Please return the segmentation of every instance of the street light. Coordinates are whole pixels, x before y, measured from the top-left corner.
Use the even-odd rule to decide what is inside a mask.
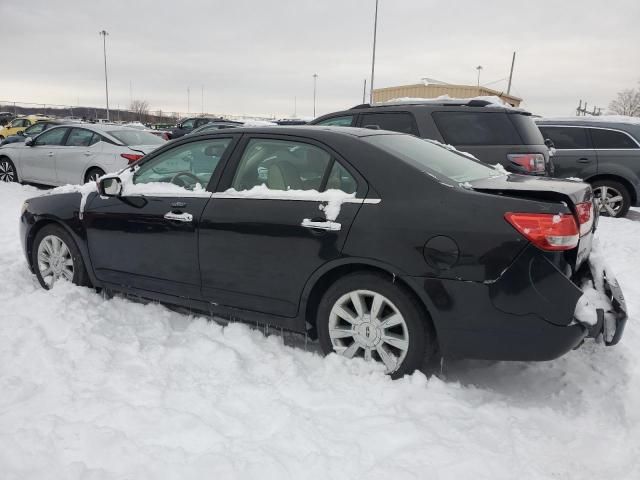
[[[107,71],[106,48],[106,37],[109,33],[105,30],[99,31],[99,35],[103,36],[103,45],[104,61],[105,83],[106,105],[106,118],[108,122],[110,118],[109,107],[108,82],[107,75]]]
[[[377,35],[377,30],[378,8],[378,0],[376,0],[375,14],[374,21],[374,33],[373,37],[372,60],[371,72],[370,91],[370,98],[369,103],[373,103],[374,76],[375,66],[376,43]]]
[[[316,101],[317,81],[318,75],[319,74],[315,73],[313,75],[314,82],[313,97],[313,116],[315,119],[316,115]]]
[[[483,68],[481,65],[478,65],[476,68],[477,72],[478,70],[477,83],[478,88],[480,85],[480,74]]]

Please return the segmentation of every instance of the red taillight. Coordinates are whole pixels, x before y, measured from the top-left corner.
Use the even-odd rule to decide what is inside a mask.
[[[167,132],[163,132],[162,135],[161,135],[163,139],[168,141],[170,138],[169,134]]]
[[[569,250],[574,248],[578,245],[579,239],[579,233],[578,226],[573,215],[567,214],[525,213],[510,213],[505,213],[505,219],[524,236],[536,246],[541,249],[551,251]]]
[[[578,216],[580,227],[580,236],[582,236],[589,233],[593,226],[594,220],[594,211],[592,202],[586,202],[582,203],[576,204],[576,208]]]
[[[545,159],[544,155],[537,153],[519,153],[517,154],[508,154],[507,156],[509,160],[529,173],[543,173],[546,171],[545,164]]]
[[[127,159],[129,164],[131,164],[137,161],[142,158],[143,158],[143,155],[137,154],[130,154],[125,153],[121,154],[121,157]]]

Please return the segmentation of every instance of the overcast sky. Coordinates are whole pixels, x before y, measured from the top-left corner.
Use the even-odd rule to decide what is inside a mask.
[[[204,85],[204,110],[212,113],[293,115],[296,96],[298,116],[312,116],[313,74],[318,73],[317,115],[360,104],[364,79],[370,77],[372,36],[375,0],[213,0],[206,1],[116,0],[31,0],[27,2],[0,0],[0,28],[3,46],[0,50],[0,100],[95,106],[104,106],[104,80],[101,29],[107,29],[107,56],[111,107],[129,105],[131,81],[134,99],[146,99],[154,110],[187,112],[187,87],[191,89],[190,112],[201,112],[201,89]],[[506,89],[512,51],[517,51],[512,93],[524,98],[523,107],[544,115],[573,115],[579,99],[605,108],[621,89],[640,86],[640,0],[586,0],[488,1],[380,0],[375,87],[418,83],[423,76],[458,84],[476,84],[476,65],[482,65],[481,83],[501,91]]]

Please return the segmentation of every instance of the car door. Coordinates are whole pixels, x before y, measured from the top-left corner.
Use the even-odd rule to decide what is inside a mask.
[[[221,184],[204,210],[199,235],[200,264],[203,298],[218,305],[288,317],[296,315],[302,291],[311,274],[326,262],[339,257],[348,231],[360,205],[356,198],[365,198],[367,189],[366,182],[332,150],[310,139],[288,136],[254,134],[245,136],[224,174]],[[342,204],[334,221],[328,221],[330,214],[325,214],[326,198],[320,192],[328,188],[353,195],[350,202]]]
[[[544,138],[553,140],[555,148],[555,153],[553,157],[553,163],[555,168],[554,176],[560,178],[569,178],[573,177],[577,178],[586,179],[596,174],[598,169],[598,159],[595,151],[592,146],[588,130],[584,127],[574,126],[548,125],[539,125],[540,130]]]
[[[197,233],[202,212],[211,194],[204,189],[218,173],[224,157],[236,139],[230,135],[213,139],[204,139],[176,145],[155,155],[151,154],[140,166],[131,179],[123,182],[123,194],[118,197],[103,198],[95,196],[86,208],[84,214],[90,256],[95,274],[100,281],[158,293],[196,299],[200,297],[200,277]],[[202,186],[196,188],[196,182]]]
[[[70,131],[66,139],[64,148],[57,152],[55,159],[56,172],[59,183],[64,184],[76,184],[84,182],[84,174],[91,162],[101,153],[103,146],[99,134],[85,128],[74,127]]]
[[[20,159],[21,167],[21,178],[26,181],[50,185],[58,185],[59,182],[57,178],[55,164],[57,155],[61,153],[65,148],[64,143],[69,130],[67,127],[55,127],[44,132],[36,137],[29,147],[25,147]]]
[[[623,176],[634,184],[639,184],[638,177],[640,173],[640,145],[631,135],[624,131],[604,128],[591,127],[589,129],[593,145],[595,149],[598,159],[598,174],[615,174]]]

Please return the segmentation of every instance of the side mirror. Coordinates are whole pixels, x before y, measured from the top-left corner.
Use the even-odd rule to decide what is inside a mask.
[[[122,184],[120,178],[116,177],[109,177],[105,178],[101,178],[98,182],[98,191],[101,196],[112,197],[116,197],[121,195],[122,189]]]
[[[27,137],[25,140],[25,145],[28,146],[34,146],[34,143],[32,137]]]

